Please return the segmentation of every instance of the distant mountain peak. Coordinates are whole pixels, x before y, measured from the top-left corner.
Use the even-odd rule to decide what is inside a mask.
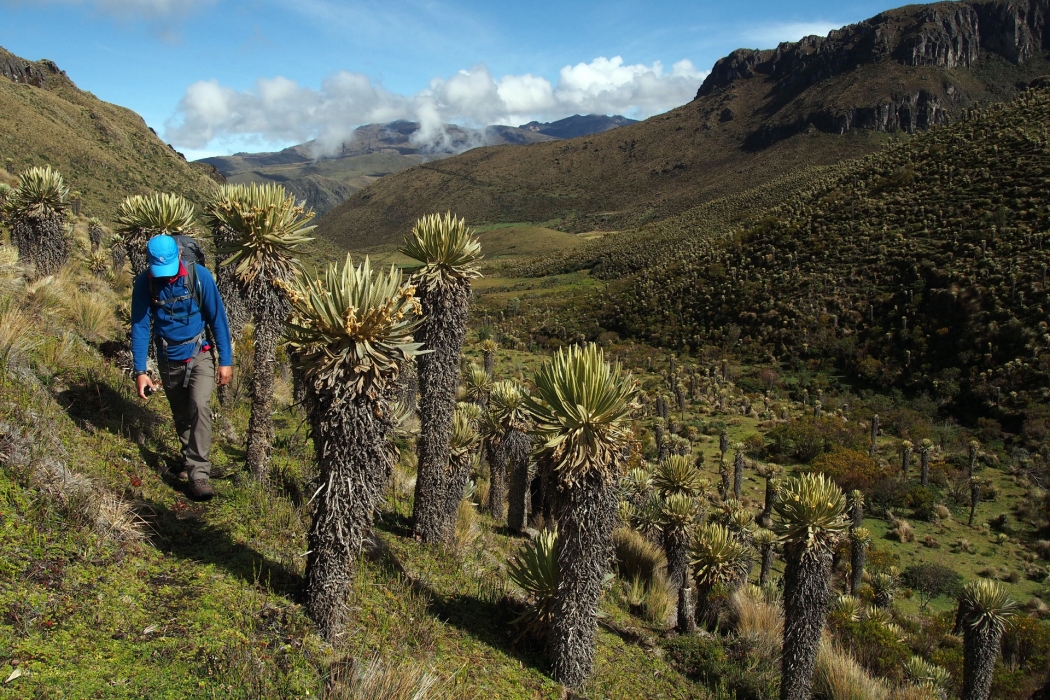
[[[596,114],[582,115],[577,114],[557,121],[544,123],[533,121],[517,128],[534,132],[562,139],[573,138],[601,133],[622,126],[637,123],[637,121],[620,115],[609,116]]]

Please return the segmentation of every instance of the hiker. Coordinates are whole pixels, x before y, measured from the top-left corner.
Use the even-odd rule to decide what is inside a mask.
[[[212,435],[212,416],[209,402],[215,385],[224,386],[232,380],[232,346],[225,308],[213,277],[197,260],[204,260],[192,239],[185,239],[194,252],[188,254],[171,235],[158,235],[150,239],[147,246],[149,268],[134,281],[131,314],[131,340],[137,392],[145,400],[158,387],[146,372],[148,350],[151,334],[155,342],[161,382],[168,400],[182,447],[184,470],[179,476],[188,480],[188,494],[196,500],[208,500],[215,494],[210,479],[211,464],[209,458]],[[217,349],[219,366],[217,373],[214,354]]]

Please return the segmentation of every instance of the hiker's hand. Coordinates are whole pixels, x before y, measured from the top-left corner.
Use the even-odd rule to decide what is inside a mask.
[[[232,379],[233,371],[231,366],[219,366],[217,374],[217,383],[219,387],[228,385]]]
[[[147,387],[151,388],[151,393],[156,390],[156,385],[147,374],[141,374],[136,377],[136,387],[138,395],[144,400],[149,399],[145,392]]]

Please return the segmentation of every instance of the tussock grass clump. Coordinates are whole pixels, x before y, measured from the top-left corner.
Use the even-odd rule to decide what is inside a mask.
[[[769,600],[762,590],[754,586],[744,586],[735,592],[730,599],[730,603],[737,635],[747,641],[752,652],[772,666],[777,665],[782,647],[784,616],[780,605],[774,600]]]
[[[67,301],[67,309],[72,325],[83,338],[90,342],[96,342],[107,339],[111,336],[116,326],[116,320],[113,306],[108,299],[85,293],[76,292]]]
[[[356,659],[332,665],[321,696],[322,700],[433,700],[443,696],[439,679],[415,662],[407,661],[396,665],[385,663],[376,655],[366,662]]]
[[[638,579],[647,585],[651,584],[666,566],[666,559],[663,551],[635,530],[628,528],[618,528],[613,534],[613,543],[618,573],[623,580],[628,581]]]
[[[915,541],[915,535],[914,530],[910,523],[903,519],[897,519],[895,522],[895,527],[891,530],[891,534],[902,543],[909,543]]]
[[[852,656],[836,647],[826,636],[822,641],[818,653],[813,685],[814,697],[820,700],[891,700],[890,689],[884,681],[871,677],[867,672]]]
[[[30,332],[32,325],[31,319],[18,308],[13,306],[9,306],[0,312],[0,368],[6,373],[23,361],[29,351],[39,343]]]
[[[129,501],[107,490],[90,478],[71,470],[62,462],[50,456],[24,465],[30,482],[42,495],[41,505],[47,508],[54,508],[68,521],[75,526],[93,529],[101,539],[120,545],[148,541],[146,524]],[[28,436],[20,435],[10,426],[0,424],[0,431],[8,443],[32,439]],[[21,454],[29,454],[23,449]]]
[[[470,550],[481,536],[481,529],[478,514],[474,504],[469,497],[461,500],[458,508],[454,532],[453,546],[455,552],[461,555]]]

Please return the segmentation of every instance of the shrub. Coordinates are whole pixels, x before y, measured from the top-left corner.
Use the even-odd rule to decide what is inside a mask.
[[[911,649],[899,639],[898,633],[885,611],[879,610],[879,614],[856,621],[844,621],[837,625],[835,636],[841,647],[851,653],[856,660],[870,672],[882,677],[898,679],[904,664],[911,655]]]
[[[809,462],[825,451],[829,451],[836,445],[845,447],[858,448],[863,444],[863,440],[859,439],[855,429],[831,417],[815,418],[811,416],[805,416],[775,427],[769,434],[770,451],[776,454],[783,454],[791,456],[803,462]]]
[[[863,452],[843,447],[837,447],[831,451],[820,455],[811,462],[811,467],[813,471],[821,473],[835,481],[838,486],[847,492],[857,489],[867,492],[884,476],[883,471],[875,460]]]
[[[931,520],[934,515],[935,497],[933,493],[929,488],[921,486],[917,486],[909,491],[907,498],[907,506],[912,510],[914,517],[924,520]]]
[[[925,608],[932,599],[940,595],[957,596],[962,588],[962,577],[954,570],[942,565],[933,563],[911,565],[902,572],[902,580],[919,594],[921,607]]]

